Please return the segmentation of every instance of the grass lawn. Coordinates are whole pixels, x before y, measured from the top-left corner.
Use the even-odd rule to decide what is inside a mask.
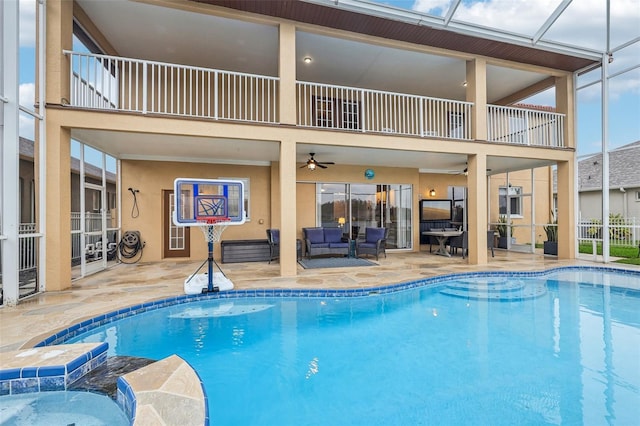
[[[617,260],[616,263],[623,263],[627,264],[640,265],[640,258],[638,258],[638,247],[630,246],[610,246],[610,256],[615,257],[620,257],[624,259]],[[579,252],[581,253],[592,254],[592,244],[588,243],[580,243],[579,246]],[[601,243],[597,243],[597,254],[602,255],[602,247]]]

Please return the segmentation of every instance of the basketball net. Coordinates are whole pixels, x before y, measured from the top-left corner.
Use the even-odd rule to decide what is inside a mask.
[[[205,239],[208,243],[214,243],[219,242],[222,234],[227,227],[231,219],[228,217],[209,217],[205,218],[197,218],[198,224],[204,235]]]

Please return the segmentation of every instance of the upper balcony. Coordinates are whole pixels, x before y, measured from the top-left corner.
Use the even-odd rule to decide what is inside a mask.
[[[279,106],[279,79],[274,77],[137,59],[64,51],[70,61],[70,106],[84,108],[152,114],[161,114],[206,119],[278,124],[280,120]],[[471,111],[474,105],[470,102],[364,88],[300,81],[296,81],[296,125],[303,127],[369,133],[382,133],[452,140],[472,141]],[[564,147],[564,115],[551,112],[493,105],[487,105],[488,141],[511,144],[550,147]]]

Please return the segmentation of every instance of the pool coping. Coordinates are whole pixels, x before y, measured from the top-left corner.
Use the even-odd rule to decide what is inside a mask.
[[[241,298],[288,297],[318,298],[335,297],[358,297],[393,293],[458,279],[485,277],[539,277],[557,272],[580,271],[609,272],[640,277],[640,271],[611,267],[585,266],[561,266],[535,271],[482,271],[446,274],[395,284],[362,288],[340,289],[253,289],[231,290],[221,292],[190,295],[182,295],[161,299],[155,301],[133,305],[90,318],[58,331],[43,340],[33,339],[37,342],[34,347],[58,345],[78,335],[114,321],[130,316],[166,307],[199,301],[208,300]],[[131,398],[128,403],[133,407],[130,419],[153,420],[147,417],[149,410],[144,414],[136,412],[136,392],[123,380],[122,389],[127,398]],[[205,388],[195,370],[190,367],[194,372],[206,398]],[[204,425],[209,425],[208,405],[204,404],[207,410]],[[120,395],[120,379],[118,379],[118,390]],[[628,289],[634,291],[638,289]],[[621,288],[625,287],[611,286]]]
[[[21,394],[48,391],[66,391],[70,385],[94,369],[104,364],[107,360],[108,343],[103,342],[40,347],[0,353],[1,365],[22,364],[18,367],[0,368],[0,396]]]

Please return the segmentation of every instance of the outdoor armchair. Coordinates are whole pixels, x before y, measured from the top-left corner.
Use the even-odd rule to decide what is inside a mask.
[[[356,253],[358,257],[365,255],[375,255],[377,261],[380,253],[384,254],[386,259],[386,241],[388,236],[389,230],[388,228],[373,228],[367,227],[365,230],[365,241],[356,241]]]

